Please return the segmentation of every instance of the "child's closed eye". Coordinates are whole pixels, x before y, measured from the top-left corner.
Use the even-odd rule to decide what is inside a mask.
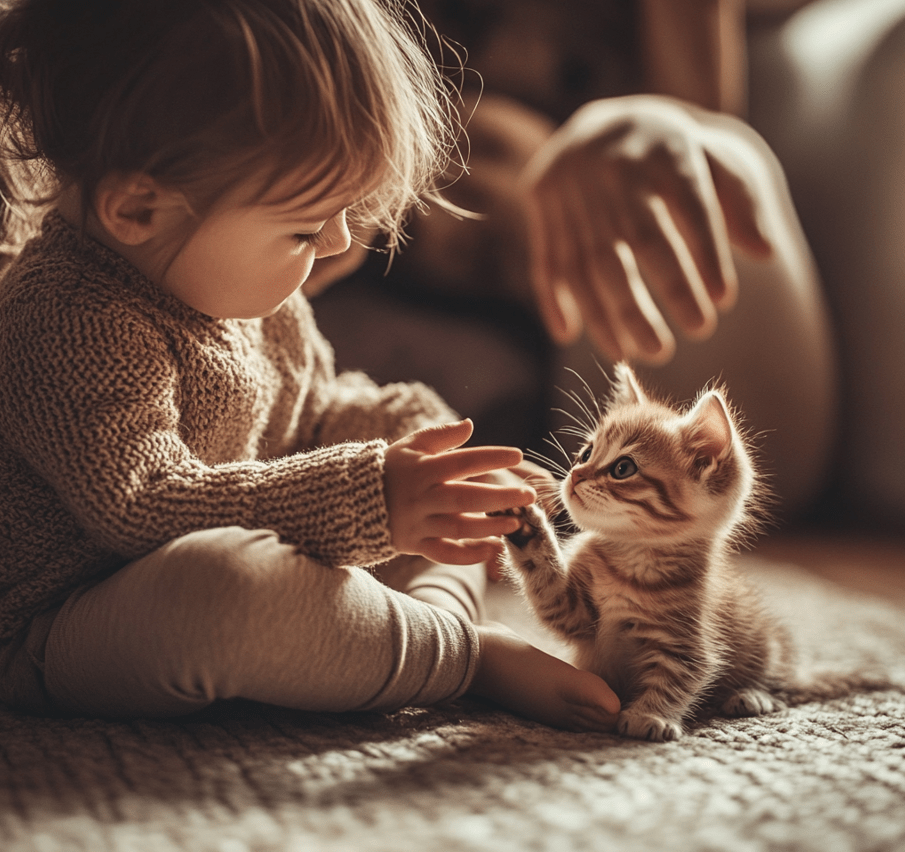
[[[299,247],[312,246],[317,247],[323,241],[324,235],[324,229],[322,228],[316,232],[306,233],[297,233],[293,235],[293,237]]]

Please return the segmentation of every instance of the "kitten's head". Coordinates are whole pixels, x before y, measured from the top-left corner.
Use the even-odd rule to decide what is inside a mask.
[[[677,410],[647,396],[628,365],[617,364],[611,399],[562,484],[562,499],[571,518],[579,528],[600,532],[610,540],[641,541],[654,545],[733,535],[746,518],[746,506],[754,491],[754,474],[750,456],[736,427],[730,407],[719,390],[706,390],[687,411]]]

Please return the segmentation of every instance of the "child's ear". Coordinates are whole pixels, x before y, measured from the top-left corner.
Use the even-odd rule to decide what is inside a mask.
[[[174,213],[187,214],[190,208],[183,193],[161,186],[153,177],[142,174],[108,176],[100,184],[95,194],[95,213],[103,228],[116,240],[125,245],[136,246],[144,243],[156,236],[169,224]]]

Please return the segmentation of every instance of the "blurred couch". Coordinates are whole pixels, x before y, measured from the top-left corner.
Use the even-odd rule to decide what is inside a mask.
[[[835,489],[846,494],[847,504],[894,529],[905,529],[905,0],[815,0],[781,22],[752,27],[750,35],[750,121],[775,150],[785,168],[793,197],[824,282],[834,316],[842,371],[842,433],[835,473]]]

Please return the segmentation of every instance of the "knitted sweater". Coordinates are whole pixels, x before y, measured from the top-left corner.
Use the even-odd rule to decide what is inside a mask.
[[[10,637],[38,613],[60,602],[78,586],[98,581],[125,564],[190,531],[231,525],[272,529],[303,552],[330,565],[372,565],[394,556],[382,483],[386,443],[427,424],[450,420],[455,416],[433,391],[418,383],[378,386],[361,373],[334,374],[333,351],[317,330],[310,307],[299,291],[272,317],[254,320],[220,320],[203,315],[163,292],[116,253],[77,232],[55,213],[50,213],[39,236],[28,244],[0,283],[0,640]]]

